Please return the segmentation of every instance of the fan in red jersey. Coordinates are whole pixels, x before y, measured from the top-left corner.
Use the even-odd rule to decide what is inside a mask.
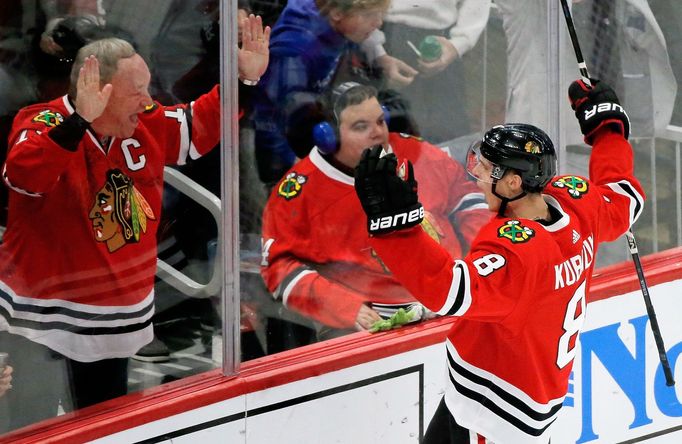
[[[474,234],[490,217],[482,197],[462,166],[437,147],[413,136],[388,132],[385,113],[377,99],[375,88],[353,82],[347,82],[334,89],[325,108],[329,116],[315,137],[317,148],[292,168],[273,190],[263,215],[263,275],[270,291],[288,307],[315,321],[319,339],[326,339],[358,330],[369,330],[375,322],[392,315],[400,309],[423,312],[412,294],[399,284],[369,244],[366,231],[356,223],[364,217],[360,203],[354,191],[353,169],[366,147],[376,145],[412,162],[417,173],[421,173],[423,212],[410,220],[452,254],[459,255],[466,250]]]
[[[10,149],[1,175],[10,190],[7,228],[0,249],[0,351],[9,352],[14,370],[13,389],[6,393],[0,409],[0,417],[9,418],[10,430],[57,415],[60,398],[64,409],[81,408],[127,393],[128,358],[151,340],[157,248],[156,235],[161,207],[164,165],[180,165],[204,155],[220,141],[220,104],[218,86],[191,103],[164,107],[153,101],[148,92],[151,76],[148,66],[131,44],[116,37],[93,41],[80,49],[72,68],[70,93],[46,103],[31,105],[18,111],[9,138]],[[239,70],[242,80],[255,80],[267,67],[269,28],[263,28],[261,19],[251,15],[242,22],[245,26],[239,56]]]

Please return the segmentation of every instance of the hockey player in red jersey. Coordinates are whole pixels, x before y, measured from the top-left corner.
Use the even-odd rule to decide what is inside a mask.
[[[127,359],[152,339],[151,318],[154,312],[154,278],[156,270],[156,233],[160,217],[164,165],[183,164],[204,154],[218,144],[220,136],[220,109],[218,86],[192,103],[165,107],[153,101],[148,92],[151,75],[146,63],[129,43],[114,37],[93,42],[80,49],[73,68],[70,94],[42,104],[30,105],[17,113],[9,138],[10,150],[1,175],[10,189],[8,223],[0,251],[0,351],[9,351],[15,373],[14,389],[7,394],[9,411],[0,410],[0,416],[9,417],[11,430],[56,415],[60,395],[70,388],[74,403],[64,398],[64,409],[84,407],[127,393]],[[249,17],[245,42],[240,50],[240,75],[255,80],[267,67],[269,27],[264,30],[260,18]]]
[[[625,232],[641,213],[645,193],[633,174],[633,152],[627,140],[630,121],[611,88],[599,82],[590,90],[580,81],[572,83],[568,93],[587,143],[593,146],[590,161],[590,179],[573,175],[556,175],[555,152],[551,141],[542,130],[527,124],[509,124],[492,127],[469,152],[468,170],[477,180],[495,217],[480,230],[467,257],[453,256],[426,236],[423,230],[404,226],[404,214],[419,208],[417,182],[411,170],[405,181],[395,174],[398,159],[393,155],[382,156],[379,147],[365,151],[356,171],[356,190],[368,218],[369,243],[397,279],[428,308],[442,315],[459,317],[449,332],[446,342],[448,375],[445,394],[423,439],[426,444],[483,442],[482,437],[497,444],[547,443],[567,390],[577,340],[585,315],[585,304],[599,243],[614,240]]]
[[[365,231],[356,224],[364,216],[353,187],[353,169],[365,147],[378,144],[388,151],[411,160],[424,179],[422,186],[425,215],[421,227],[452,255],[461,255],[467,248],[475,233],[490,217],[481,193],[467,176],[463,166],[447,156],[442,150],[418,138],[388,132],[384,114],[373,87],[347,82],[338,86],[332,93],[327,107],[328,121],[318,128],[316,139],[317,148],[293,167],[273,190],[263,215],[263,251],[262,274],[269,290],[288,307],[316,321],[319,339],[325,339],[357,330],[368,330],[376,320],[389,316],[401,307],[409,307],[416,302],[414,297],[396,281],[369,245]]]

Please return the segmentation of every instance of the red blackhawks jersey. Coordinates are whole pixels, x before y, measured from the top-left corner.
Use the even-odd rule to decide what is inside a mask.
[[[366,218],[354,190],[354,178],[333,167],[315,148],[309,156],[296,164],[273,190],[265,209],[263,219],[263,251],[262,274],[269,290],[288,307],[326,325],[337,328],[353,328],[361,304],[370,303],[381,314],[393,307],[415,302],[415,298],[396,281],[370,245],[365,227]],[[421,228],[452,254],[459,255],[464,249],[462,242],[468,245],[478,230],[491,216],[481,194],[472,181],[468,180],[463,167],[436,147],[414,137],[391,133],[389,137],[390,147],[400,159],[410,159],[419,178],[419,191],[427,214]],[[460,233],[454,231],[452,220]]]
[[[448,377],[445,398],[448,408],[458,423],[496,443],[548,443],[550,426],[556,418],[565,396],[575,353],[576,341],[585,317],[585,297],[588,292],[599,242],[615,240],[626,231],[642,212],[643,190],[633,175],[633,159],[631,147],[619,134],[606,132],[598,137],[592,152],[589,179],[571,175],[555,177],[543,191],[545,200],[557,216],[552,224],[544,225],[533,220],[495,217],[479,232],[466,258],[459,259],[431,241],[421,230],[411,229],[372,238],[370,243],[398,279],[430,309],[440,314],[458,317],[446,339]]]
[[[139,117],[139,123],[133,135],[127,139],[113,138],[103,147],[91,130],[87,130],[75,152],[64,149],[47,136],[49,131],[75,111],[67,96],[49,102],[25,107],[16,116],[9,139],[10,150],[2,175],[10,190],[7,228],[0,251],[0,329],[29,338],[73,359],[86,362],[109,358],[130,356],[152,339],[153,287],[156,268],[156,231],[160,219],[164,164],[184,164],[187,159],[200,157],[219,142],[219,98],[217,87],[191,104],[165,107],[156,103]]]

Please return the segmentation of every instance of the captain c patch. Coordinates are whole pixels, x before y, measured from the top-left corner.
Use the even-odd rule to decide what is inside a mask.
[[[509,220],[503,225],[498,228],[498,237],[505,238],[509,240],[513,243],[522,243],[526,242],[535,235],[534,230],[528,227],[522,226],[518,220]]]
[[[290,200],[298,196],[302,191],[302,187],[307,181],[307,177],[292,171],[285,178],[278,186],[278,195],[286,199],[286,200]]]
[[[555,188],[566,188],[567,192],[572,198],[577,199],[581,198],[583,194],[586,194],[588,190],[588,185],[587,181],[579,177],[573,176],[563,176],[554,181],[552,184]]]
[[[37,123],[42,123],[48,127],[54,127],[62,123],[64,120],[63,116],[59,112],[55,112],[48,110],[43,110],[31,120]]]

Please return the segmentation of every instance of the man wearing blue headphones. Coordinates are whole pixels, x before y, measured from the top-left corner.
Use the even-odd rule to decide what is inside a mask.
[[[314,136],[316,146],[308,156],[293,166],[273,189],[263,214],[263,257],[261,271],[269,290],[287,307],[313,320],[320,340],[328,339],[352,332],[368,330],[378,320],[389,317],[400,308],[410,310],[416,307],[414,321],[426,314],[411,294],[399,284],[370,247],[366,230],[357,222],[363,219],[363,210],[354,191],[354,170],[364,149],[380,144],[386,152],[392,152],[406,163],[409,159],[420,178],[420,198],[424,207],[423,229],[449,251],[463,254],[477,229],[490,218],[482,195],[467,178],[464,168],[437,147],[413,136],[389,132],[386,124],[387,114],[378,101],[376,88],[348,81],[336,87],[330,95],[325,107],[327,121],[315,127]]]

